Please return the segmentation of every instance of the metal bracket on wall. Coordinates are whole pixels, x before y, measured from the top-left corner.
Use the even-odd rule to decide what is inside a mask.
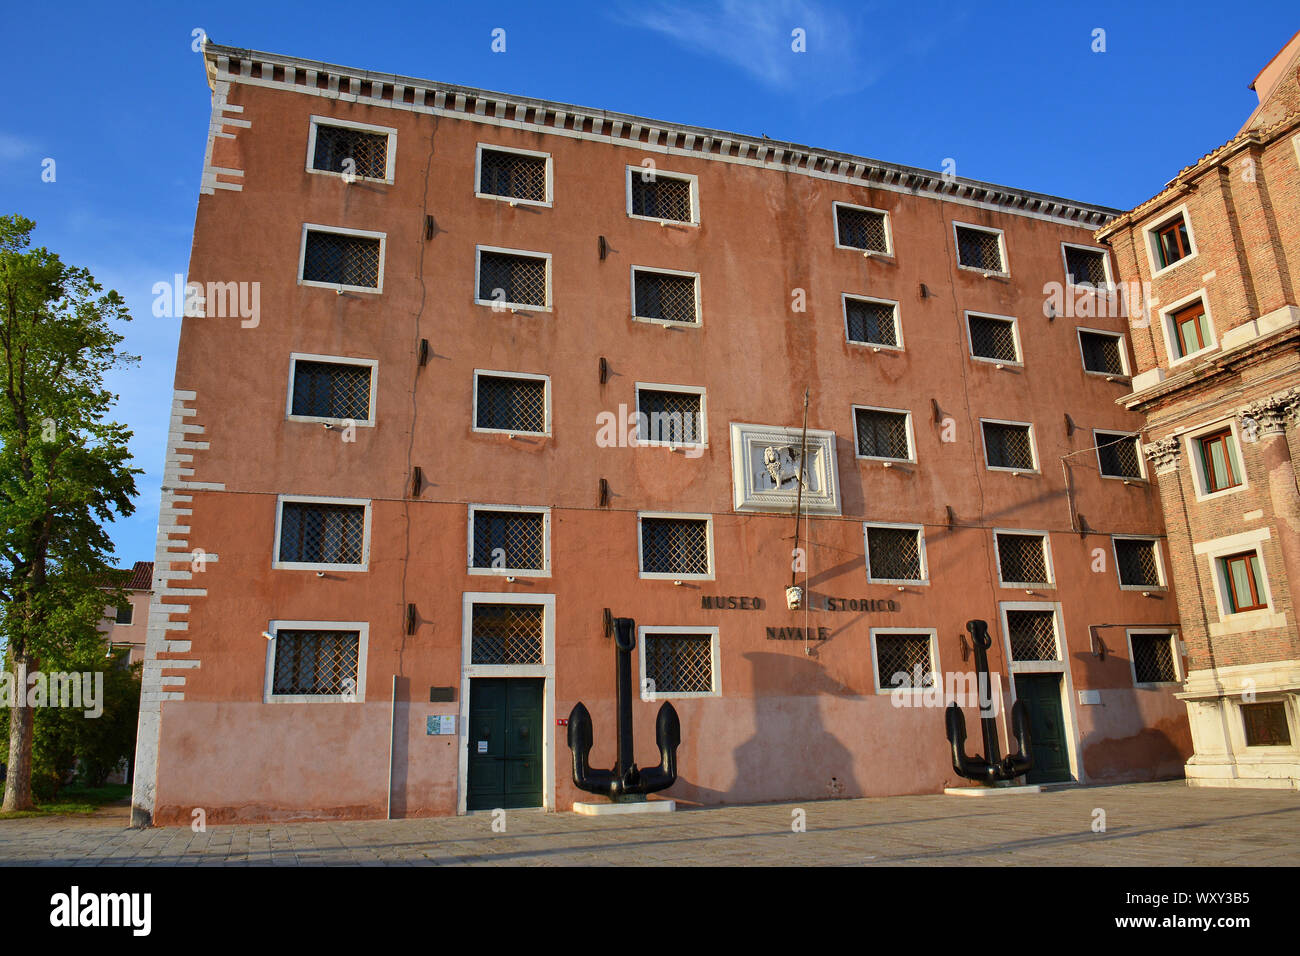
[[[426,214],[425,233],[426,242],[434,238],[436,228],[436,224],[433,216]]]
[[[609,485],[607,479],[601,477],[599,484],[598,502],[600,507],[604,507],[608,506],[609,498]]]
[[[422,474],[422,470],[419,466],[415,466],[412,473],[411,496],[418,497],[421,491],[423,481]]]
[[[1077,427],[1067,411],[1064,416],[1066,427],[1066,432],[1067,436],[1072,436]]]
[[[601,235],[598,238],[598,250],[599,258],[602,262],[606,259],[608,251],[608,244],[605,236]]]
[[[954,528],[956,523],[956,515],[954,509],[950,506],[946,504],[945,509],[946,509],[947,525],[949,529]]]
[[[604,608],[603,613],[603,622],[604,636],[609,639],[613,633],[613,622],[612,613],[610,608]]]
[[[427,338],[422,338],[420,342],[418,363],[420,367],[426,366],[429,358],[430,350],[429,342]]]
[[[606,358],[602,356],[599,361],[599,381],[602,386],[608,382],[609,369],[608,362]]]
[[[416,605],[408,602],[406,610],[406,635],[412,635],[415,633],[417,617]]]

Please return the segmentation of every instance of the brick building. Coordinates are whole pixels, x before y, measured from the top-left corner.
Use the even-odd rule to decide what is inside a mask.
[[[1142,417],[1119,406],[1131,369],[1125,317],[1092,301],[1115,265],[1092,234],[1118,211],[795,144],[208,44],[204,52],[213,109],[189,273],[204,302],[182,321],[137,757],[136,821],[216,820],[439,814],[524,805],[567,810],[576,798],[562,718],[581,700],[595,719],[594,766],[613,764],[613,684],[605,613],[637,620],[636,667],[682,715],[678,783],[665,795],[696,804],[938,791],[956,780],[944,731],[943,695],[896,688],[898,672],[951,678],[973,670],[964,622],[989,620],[998,697],[1031,701],[1037,780],[1095,782],[1178,776],[1191,749],[1184,706],[1174,697],[1183,668],[1161,515],[1135,433]],[[639,762],[653,765],[653,700],[635,704]],[[1043,307],[1049,284],[1087,301],[1070,315]],[[795,612],[784,601],[793,574],[806,596]],[[794,538],[798,476],[805,515]]]
[[[1145,308],[1133,310],[1130,326],[1137,373],[1122,405],[1146,416],[1146,450],[1159,484],[1189,665],[1184,691],[1195,744],[1186,777],[1196,785],[1300,787],[1300,633],[1297,629],[1295,582],[1300,581],[1300,507],[1294,463],[1300,450],[1300,297],[1300,38],[1298,33],[1252,82],[1260,104],[1234,138],[1179,173],[1161,193],[1098,230],[1097,237],[1111,246],[1122,278],[1145,285]]]

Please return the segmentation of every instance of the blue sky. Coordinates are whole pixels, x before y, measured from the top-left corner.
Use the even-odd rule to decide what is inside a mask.
[[[112,529],[121,562],[152,559],[179,320],[152,316],[152,285],[186,271],[209,114],[208,92],[199,55],[191,49],[193,30],[202,28],[215,42],[785,140],[933,169],[953,159],[957,175],[1128,209],[1152,195],[1181,168],[1234,135],[1256,102],[1248,83],[1300,26],[1295,2],[1254,2],[1226,14],[1223,4],[1192,0],[1175,5],[1133,3],[880,3],[819,0],[643,0],[561,5],[505,0],[487,4],[413,2],[285,4],[225,0],[221,3],[10,3],[0,41],[0,213],[19,212],[37,221],[36,240],[124,294],[136,319],[127,328],[126,349],[143,357],[138,367],[116,373],[109,384],[120,396],[118,417],[135,428],[132,450],[141,475],[136,514]],[[492,31],[505,29],[505,52],[491,52]],[[794,29],[805,31],[806,52],[791,51]],[[54,159],[55,182],[42,182],[42,162]],[[1092,51],[1096,29],[1105,30],[1105,52]]]

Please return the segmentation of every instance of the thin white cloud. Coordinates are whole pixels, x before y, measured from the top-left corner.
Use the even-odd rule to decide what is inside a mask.
[[[36,148],[32,142],[22,137],[0,131],[0,161],[14,161],[36,154]]]

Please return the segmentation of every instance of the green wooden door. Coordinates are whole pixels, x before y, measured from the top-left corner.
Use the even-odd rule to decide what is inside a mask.
[[[1071,780],[1067,737],[1062,713],[1061,692],[1061,676],[1057,674],[1022,674],[1015,677],[1017,699],[1024,701],[1030,713],[1030,727],[1033,765],[1026,778],[1029,783],[1063,782]]]
[[[543,680],[528,678],[471,678],[469,713],[467,810],[537,807],[542,805],[542,744]]]

